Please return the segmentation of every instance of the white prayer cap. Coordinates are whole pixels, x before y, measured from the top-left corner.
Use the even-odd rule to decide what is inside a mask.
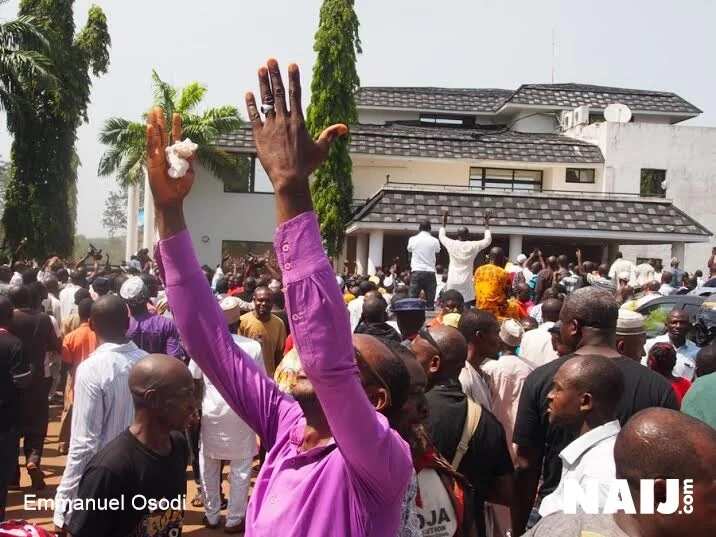
[[[227,296],[219,302],[219,304],[228,325],[236,323],[241,318],[241,308],[240,301],[237,297],[231,296]]]
[[[281,290],[281,283],[280,281],[276,279],[272,279],[269,284],[268,287],[272,292],[277,292]]]
[[[521,264],[525,262],[528,258],[524,253],[522,253],[517,256],[516,261],[519,264]]]
[[[624,336],[627,335],[637,335],[645,333],[645,317],[638,313],[624,308],[620,308],[619,311],[617,323],[616,334]]]
[[[139,301],[147,298],[147,294],[145,291],[146,287],[142,279],[136,275],[126,280],[121,287],[120,292],[120,296],[124,299],[131,302],[135,301]]]
[[[511,347],[516,347],[520,345],[524,332],[524,330],[520,323],[512,319],[507,319],[501,324],[499,336],[501,340],[507,345]]]

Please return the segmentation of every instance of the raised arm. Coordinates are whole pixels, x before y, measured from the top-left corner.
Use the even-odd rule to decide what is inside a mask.
[[[203,372],[214,384],[231,407],[262,439],[269,448],[273,444],[280,422],[291,413],[300,412],[296,404],[280,392],[273,381],[258,369],[253,360],[234,343],[223,315],[197,260],[184,219],[183,201],[190,191],[194,177],[192,169],[181,179],[169,178],[165,152],[169,139],[165,126],[163,109],[155,108],[150,112],[147,130],[149,179],[154,197],[157,225],[161,241],[157,246],[155,255],[181,339],[188,353],[197,363]],[[172,130],[173,140],[181,138],[181,119],[175,113]]]
[[[296,65],[289,66],[291,109],[287,110],[281,77],[276,60],[268,60],[268,70],[263,68],[258,72],[263,104],[272,103],[275,108],[262,122],[252,93],[246,99],[258,155],[274,186],[279,224],[275,239],[275,246],[284,278],[291,331],[306,375],[312,383],[335,440],[358,482],[376,499],[393,499],[405,489],[412,467],[407,446],[390,428],[385,418],[378,415],[364,391],[358,375],[348,315],[332,269],[322,247],[317,218],[313,212],[308,177],[327,156],[329,145],[335,137],[348,133],[345,125],[334,125],[323,132],[316,143],[312,141],[305,127],[301,109],[299,72]]]

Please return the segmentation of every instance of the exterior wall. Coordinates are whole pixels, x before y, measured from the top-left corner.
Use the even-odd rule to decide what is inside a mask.
[[[555,114],[549,114],[537,113],[533,112],[525,112],[521,113],[510,121],[512,130],[525,133],[553,133],[558,126]]]
[[[716,128],[683,126],[638,122],[620,124],[604,122],[573,129],[566,134],[598,144],[605,156],[607,176],[611,168],[614,175],[614,191],[638,194],[640,190],[640,176],[642,168],[666,169],[667,185],[666,197],[672,200],[674,205],[712,231],[716,230],[716,211],[713,206],[716,195]],[[699,269],[704,270],[712,247],[716,241],[712,236],[710,242],[686,244],[684,268],[689,272]],[[633,260],[637,257],[657,257],[667,260],[671,257],[671,245],[658,246],[625,246],[622,250],[625,256]]]
[[[276,219],[273,194],[253,193],[224,193],[223,182],[199,165],[195,165],[196,177],[194,185],[184,204],[184,210],[187,223],[197,255],[201,263],[215,267],[221,258],[222,240],[236,240],[266,242],[272,242]],[[208,237],[208,242],[201,240]]]

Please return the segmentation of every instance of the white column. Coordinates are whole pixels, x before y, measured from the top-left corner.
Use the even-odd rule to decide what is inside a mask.
[[[137,221],[139,202],[139,189],[137,185],[130,185],[127,190],[128,195],[127,202],[127,214],[126,237],[126,246],[125,255],[126,261],[129,261],[130,257],[136,253],[138,249],[137,240],[138,223]]]
[[[611,263],[616,259],[616,255],[619,251],[619,244],[611,242],[609,243],[608,244],[608,262]]]
[[[515,262],[518,255],[522,253],[523,245],[523,235],[511,234],[509,237],[509,261]]]
[[[356,272],[360,275],[366,275],[368,266],[368,235],[364,234],[358,234],[356,237]]]
[[[144,202],[144,217],[143,240],[143,248],[149,249],[151,257],[155,239],[155,219],[154,204],[147,171],[145,169]]]
[[[606,264],[608,265],[610,263],[609,246],[608,244],[604,244],[602,247],[602,251],[601,264]]]
[[[685,242],[676,242],[671,244],[671,252],[672,258],[674,257],[678,259],[679,263],[679,268],[684,269],[685,253]]]
[[[381,230],[375,230],[370,232],[369,236],[368,257],[368,275],[375,275],[379,267],[382,267],[383,253],[383,244],[384,232]]]

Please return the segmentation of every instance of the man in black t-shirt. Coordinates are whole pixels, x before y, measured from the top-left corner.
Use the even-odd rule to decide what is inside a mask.
[[[4,520],[5,509],[8,485],[11,480],[16,469],[18,454],[18,416],[20,408],[19,389],[30,380],[31,372],[29,364],[23,351],[21,341],[9,332],[9,328],[13,313],[13,308],[8,298],[0,295],[0,521]]]
[[[460,331],[448,326],[436,326],[429,330],[422,329],[411,343],[411,348],[426,373],[430,389],[426,394],[429,411],[427,427],[435,447],[448,461],[452,461],[461,438],[467,415],[467,396],[463,393],[458,377],[466,362],[467,344]],[[486,536],[484,510],[485,501],[510,506],[513,493],[513,468],[503,427],[491,412],[483,408],[478,425],[470,440],[468,448],[457,470],[468,479],[474,490],[474,515],[480,537]]]
[[[513,529],[516,536],[524,531],[534,501],[541,470],[543,481],[539,494],[539,499],[552,492],[558,485],[562,471],[559,452],[577,437],[565,428],[549,425],[547,395],[551,388],[554,375],[561,365],[575,355],[598,355],[613,360],[622,373],[624,380],[624,391],[615,411],[622,426],[634,414],[640,410],[651,407],[664,407],[678,410],[678,404],[671,386],[664,378],[629,358],[619,354],[615,347],[615,338],[618,309],[613,293],[597,287],[585,287],[577,290],[567,297],[560,315],[561,328],[560,335],[562,343],[573,349],[574,353],[563,356],[536,369],[527,377],[521,394],[512,442],[517,445],[517,474],[515,502],[513,506]]]
[[[189,449],[182,432],[196,411],[192,376],[182,362],[168,356],[155,354],[145,357],[132,367],[129,382],[135,407],[135,419],[131,427],[102,449],[87,466],[80,483],[76,501],[82,501],[84,509],[75,509],[67,529],[71,537],[179,537],[182,531],[186,488],[186,471]]]
[[[44,476],[40,466],[49,418],[49,403],[48,396],[52,381],[49,370],[45,368],[45,359],[48,351],[61,352],[61,342],[56,333],[48,315],[40,311],[40,297],[26,285],[11,290],[10,297],[15,309],[9,330],[21,340],[24,352],[32,368],[32,378],[27,388],[22,391],[21,402],[20,434],[23,439],[23,449],[28,473],[32,481],[33,490],[41,490],[45,488]]]

